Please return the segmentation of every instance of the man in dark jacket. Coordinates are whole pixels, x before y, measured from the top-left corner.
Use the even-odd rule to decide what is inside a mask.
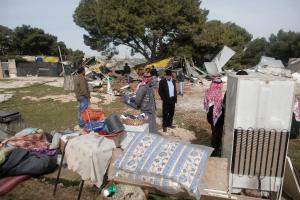
[[[172,81],[172,71],[170,70],[166,70],[165,77],[159,83],[159,94],[161,98],[163,105],[162,104],[163,114],[163,131],[165,132],[167,131],[167,127],[172,128],[174,128],[173,124],[172,126],[175,107],[176,102],[177,104],[177,96],[176,83],[173,79]]]
[[[89,88],[88,90],[88,85],[87,81],[85,77],[85,69],[82,67],[80,67],[77,71],[78,75],[75,77],[74,82],[74,90],[76,97],[76,98],[79,103],[78,116],[79,126],[82,127],[84,126],[84,122],[81,118],[81,113],[87,109],[89,104],[90,98],[91,98]]]
[[[128,83],[130,83],[130,76],[131,70],[129,65],[127,64],[129,63],[125,63],[125,67],[124,65],[123,70],[124,75],[127,80]]]

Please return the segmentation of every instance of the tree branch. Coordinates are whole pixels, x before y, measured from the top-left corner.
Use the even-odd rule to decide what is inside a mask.
[[[148,60],[150,60],[150,58],[148,54],[143,49],[139,44],[138,47],[135,43],[135,45],[130,43],[130,41],[128,41],[120,40],[122,41],[121,43],[129,47],[130,47],[140,53]]]

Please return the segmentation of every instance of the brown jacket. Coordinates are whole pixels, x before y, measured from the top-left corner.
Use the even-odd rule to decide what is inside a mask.
[[[87,80],[85,79],[86,78],[80,75],[77,75],[74,80],[74,90],[77,100],[80,100],[85,97],[86,98],[90,99],[90,92],[89,92]]]

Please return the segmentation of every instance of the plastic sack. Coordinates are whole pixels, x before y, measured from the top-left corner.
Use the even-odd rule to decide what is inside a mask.
[[[201,181],[208,159],[213,149],[212,148],[199,145],[189,145],[169,140],[155,134],[137,134],[132,140],[126,149],[115,163],[115,168],[130,174],[129,179],[136,181],[141,181],[142,177],[146,177],[143,181],[148,183],[159,189],[164,189],[166,193],[172,190],[172,186],[175,187],[174,183],[176,183],[184,190],[197,199],[200,199]]]
[[[105,117],[104,112],[103,112],[100,110],[88,108],[86,110],[82,112],[81,116],[84,121],[91,121],[89,120],[99,121],[104,120]]]
[[[103,121],[90,121],[86,123],[85,122],[84,129],[88,132],[94,131],[95,132],[103,130],[105,127],[105,122]]]
[[[134,97],[124,96],[123,97],[123,102],[127,105],[135,109],[138,109],[136,104],[135,99]]]

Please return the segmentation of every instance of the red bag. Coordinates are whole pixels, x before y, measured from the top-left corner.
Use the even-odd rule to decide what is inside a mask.
[[[84,121],[88,121],[92,120],[97,121],[101,121],[105,119],[104,111],[103,113],[102,111],[98,109],[94,109],[88,108],[83,112],[82,112],[81,116]]]

